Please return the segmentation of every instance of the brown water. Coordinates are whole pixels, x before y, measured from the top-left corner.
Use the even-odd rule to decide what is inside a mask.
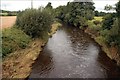
[[[67,26],[64,26],[58,30],[53,36],[54,37],[50,38],[47,44],[44,48],[43,51],[38,58],[33,66],[33,68],[29,78],[108,78],[113,77],[111,78],[120,77],[120,71],[117,69],[116,64],[107,57],[104,52],[103,53],[97,44],[96,44],[94,40],[89,37],[91,36],[89,36],[82,31],[80,29],[71,27],[71,28]]]

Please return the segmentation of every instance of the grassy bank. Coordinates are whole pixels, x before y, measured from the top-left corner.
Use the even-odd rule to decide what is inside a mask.
[[[102,31],[101,27],[102,29],[101,23],[100,23],[96,25],[94,23],[95,20],[99,20],[100,22],[104,19],[100,17],[95,17],[94,20],[88,21],[89,25],[89,27],[84,31],[87,33],[90,35],[91,35],[91,36],[101,47],[101,48],[106,54],[109,58],[116,61],[118,66],[120,66],[120,58],[119,53],[120,55],[119,49],[117,45],[115,46],[109,46],[105,37],[99,34],[102,34],[100,33],[104,34],[104,31]]]
[[[3,64],[3,78],[25,78],[29,76],[30,72],[32,67],[31,67],[32,65],[35,61],[39,55],[40,53],[41,50],[42,52],[42,47],[45,45],[46,41],[42,39],[38,38],[37,38],[33,40],[32,40],[25,49],[21,49],[14,52],[9,55],[4,59]],[[48,34],[52,35],[54,34],[60,25],[60,23],[55,22],[57,23],[52,24],[51,32]]]
[[[2,56],[4,57],[10,53],[15,51],[19,49],[23,49],[26,48],[31,39],[31,38],[22,31],[18,29],[11,27],[13,28],[9,28],[2,30]]]

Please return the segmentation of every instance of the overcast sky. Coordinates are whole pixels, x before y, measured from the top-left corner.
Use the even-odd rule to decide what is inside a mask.
[[[27,8],[30,8],[31,6],[31,0],[1,0],[1,9],[5,10],[14,11],[23,10]],[[46,1],[40,0],[33,0],[33,7],[36,8],[40,7],[41,6],[45,7],[49,1],[50,2],[51,2],[53,7],[55,8],[61,5],[66,5],[68,1],[74,1],[72,0],[44,0]],[[117,0],[94,0],[92,1],[96,4],[93,5],[97,8],[95,9],[99,11],[104,11],[104,6],[108,4],[109,5],[114,5],[119,1]]]

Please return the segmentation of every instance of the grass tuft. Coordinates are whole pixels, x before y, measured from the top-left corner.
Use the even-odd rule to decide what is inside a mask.
[[[17,50],[21,48],[24,49],[28,44],[30,42],[31,38],[22,31],[18,29],[11,27],[13,28],[9,28],[2,30],[2,55],[3,57],[12,52]]]

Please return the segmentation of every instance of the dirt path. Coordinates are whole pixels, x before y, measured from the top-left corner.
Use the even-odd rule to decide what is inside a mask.
[[[1,28],[2,29],[6,28],[11,27],[15,24],[16,18],[16,16],[0,16],[1,26],[0,24]]]

